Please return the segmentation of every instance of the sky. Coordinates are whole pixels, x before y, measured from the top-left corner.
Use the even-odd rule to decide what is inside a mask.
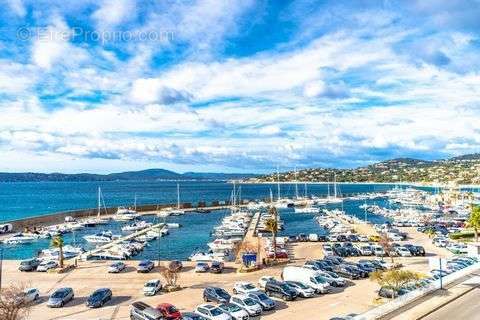
[[[145,1],[125,0],[82,1],[0,0],[0,172],[113,172],[151,168],[164,168],[177,171],[270,172],[278,166],[286,170],[295,167],[356,167],[387,159],[402,157],[437,159],[480,151],[480,0],[448,0],[424,1],[386,0],[382,1],[248,0]]]

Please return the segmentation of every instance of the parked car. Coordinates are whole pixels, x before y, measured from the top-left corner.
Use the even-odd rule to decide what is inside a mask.
[[[283,281],[296,281],[313,288],[317,293],[327,293],[331,291],[330,285],[325,277],[322,277],[319,272],[309,269],[303,267],[293,266],[288,266],[283,269],[282,276]]]
[[[242,282],[237,282],[234,284],[233,291],[234,294],[245,294],[256,291],[260,291],[259,290],[255,285],[250,282],[240,281]]]
[[[208,263],[204,262],[199,262],[196,264],[195,271],[197,273],[204,273],[208,271],[209,270],[209,266]]]
[[[295,281],[286,281],[287,284],[293,289],[297,292],[298,296],[305,298],[315,297],[315,290],[312,288],[303,284],[303,283]]]
[[[51,269],[58,267],[58,263],[57,262],[53,260],[48,260],[50,261],[44,261],[39,264],[36,270],[39,272],[45,272]]]
[[[144,261],[140,261],[139,265],[138,263],[137,272],[140,273],[147,273],[154,269],[154,263],[150,260],[142,260]]]
[[[108,273],[118,273],[126,269],[126,264],[122,262],[119,261],[112,264],[108,267]]]
[[[130,313],[130,319],[133,320],[162,320],[164,319],[162,313],[156,309],[145,303],[141,302],[135,302],[131,304]]]
[[[211,264],[210,268],[210,272],[215,273],[222,273],[224,268],[224,263],[219,261],[212,261]]]
[[[381,246],[376,245],[371,248],[373,248],[373,252],[375,256],[380,257],[384,257],[386,256],[386,252],[385,251]]]
[[[198,314],[210,320],[231,320],[232,318],[230,315],[218,307],[215,306],[210,304],[202,304],[197,307],[195,311]]]
[[[381,287],[378,293],[379,296],[384,298],[388,298],[390,299],[395,298],[408,292],[407,290],[403,289],[401,289],[397,292],[396,292],[390,288],[385,287]]]
[[[169,303],[162,303],[158,305],[157,305],[156,309],[160,311],[165,319],[168,320],[178,320],[182,319],[182,315],[178,309],[173,305]]]
[[[256,300],[256,302],[260,304],[263,310],[271,310],[275,309],[276,305],[275,301],[271,299],[262,291],[254,291],[256,292],[251,292],[247,294],[247,296],[255,300]]]
[[[90,308],[96,308],[101,307],[112,298],[112,291],[108,288],[103,288],[95,290],[87,299],[86,302],[86,306]]]
[[[372,249],[370,245],[362,244],[363,245],[358,245],[357,247],[361,254],[361,255],[366,256],[374,255]]]
[[[408,248],[400,246],[401,247],[396,247],[395,250],[399,256],[404,257],[411,257],[412,255],[411,251]]]
[[[21,299],[23,303],[30,303],[37,300],[40,296],[39,290],[35,288],[28,288],[24,290]]]
[[[50,307],[63,307],[63,306],[74,298],[74,293],[72,288],[68,287],[63,287],[65,288],[60,288],[54,291],[50,296],[47,302],[47,306]]]
[[[160,280],[158,279],[152,279],[154,280],[150,280],[145,283],[143,288],[143,292],[145,296],[152,296],[157,294],[162,288],[162,284]]]
[[[262,309],[261,305],[251,298],[246,295],[236,295],[231,297],[230,302],[231,303],[235,304],[248,312],[249,316],[255,317],[261,315],[262,311]]]
[[[345,279],[339,276],[334,272],[330,271],[321,271],[320,274],[323,277],[327,280],[330,286],[337,287],[342,287],[346,285]]]
[[[196,313],[192,312],[185,312],[183,313],[182,314],[182,320],[206,320],[208,319]]]
[[[249,319],[249,315],[247,311],[239,306],[235,304],[231,303],[223,303],[225,304],[220,304],[218,307],[228,314],[235,320],[247,320]]]
[[[324,245],[322,249],[324,256],[329,256],[334,254],[334,252],[331,246]]]
[[[264,276],[260,277],[260,278],[258,282],[260,288],[265,288],[266,283],[269,281],[275,280],[275,277],[271,276]]]
[[[297,293],[292,289],[284,282],[278,281],[274,280],[276,281],[268,281],[265,286],[265,291],[268,296],[275,296],[283,299],[284,300],[295,300],[297,296]]]
[[[357,279],[358,279],[362,276],[360,274],[352,270],[352,269],[345,265],[339,265],[334,268],[334,272],[341,276],[352,280]]]
[[[34,259],[30,259],[21,261],[18,270],[21,271],[33,271],[37,269],[41,262],[42,261],[36,258],[32,258]]]
[[[203,292],[203,298],[205,302],[210,302],[225,303],[230,301],[231,295],[223,289],[218,287],[206,287]]]

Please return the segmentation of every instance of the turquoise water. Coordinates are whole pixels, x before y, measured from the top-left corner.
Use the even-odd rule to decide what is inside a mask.
[[[74,183],[68,182],[52,183],[0,183],[0,213],[2,221],[61,211],[78,209],[96,206],[96,189],[101,185],[107,207],[132,204],[135,192],[138,204],[171,203],[176,202],[176,182],[139,182],[108,182],[100,183],[84,182]],[[223,209],[206,214],[194,213],[167,218],[166,222],[180,223],[183,227],[171,230],[170,235],[157,241],[152,241],[147,248],[133,259],[156,259],[160,253],[160,259],[187,259],[190,254],[197,249],[204,249],[210,240],[210,232],[228,212]],[[181,197],[182,201],[195,203],[199,201],[228,200],[233,186],[223,182],[181,182]],[[284,235],[296,235],[300,233],[323,233],[310,214],[295,214],[292,209],[281,209],[280,214],[285,223]],[[5,259],[22,259],[35,256],[38,251],[49,246],[50,239],[42,239],[33,243],[13,246],[3,245]],[[63,236],[66,244],[80,245],[88,249],[89,245],[83,239],[84,234],[92,234],[107,228],[116,234],[120,234],[122,223],[114,222],[107,226],[87,228]],[[269,197],[270,189],[276,192],[276,185],[250,185],[242,185],[242,197],[248,199],[263,199]],[[349,185],[340,185],[340,193],[356,193],[389,190],[393,185]],[[342,208],[349,214],[364,219],[364,211],[358,208],[364,201],[345,201],[343,205],[329,205],[328,208]],[[308,195],[326,195],[328,191],[326,185],[308,185]],[[293,185],[282,185],[282,195],[293,196],[295,191]],[[383,218],[369,214],[368,220],[374,222],[383,222]],[[153,222],[158,218],[152,216],[144,219]],[[303,186],[299,186],[300,192],[303,193]],[[375,203],[372,199],[368,203]]]

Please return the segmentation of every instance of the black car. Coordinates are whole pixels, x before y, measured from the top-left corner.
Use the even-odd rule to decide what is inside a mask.
[[[359,240],[358,236],[351,234],[347,236],[348,241],[354,242],[358,242]]]
[[[210,272],[213,273],[222,273],[224,268],[224,266],[223,262],[217,261],[213,261],[211,264],[210,268]]]
[[[329,255],[331,256],[327,256],[323,259],[329,261],[336,265],[338,265],[344,262],[344,259],[340,257],[336,256],[335,256]]]
[[[304,242],[308,241],[309,239],[307,235],[305,234],[299,234],[297,238],[297,241]]]
[[[320,270],[329,271],[333,271],[333,267],[328,263],[323,260],[316,260],[315,262],[317,266],[318,266]]]
[[[343,242],[348,241],[347,237],[344,235],[338,235],[337,237],[337,241],[339,242]]]
[[[365,278],[369,276],[369,272],[358,265],[354,263],[351,262],[346,265],[352,270],[352,271],[357,273],[361,276],[359,277]]]
[[[345,257],[349,256],[348,252],[345,248],[341,247],[333,247],[334,254],[335,254],[341,257]]]
[[[425,254],[425,250],[423,246],[416,245],[413,247],[415,247],[417,254],[417,255],[421,256],[425,256],[426,252]]]
[[[207,320],[207,318],[203,317],[198,314],[191,312],[186,312],[182,313],[182,320]]]
[[[18,270],[21,271],[35,271],[41,262],[39,259],[33,258],[34,259],[30,259],[21,261]]]
[[[112,291],[108,288],[103,288],[95,290],[89,297],[88,297],[86,302],[86,306],[92,308],[96,308],[101,307],[112,298]]]
[[[345,277],[353,280],[356,279],[360,279],[361,277],[361,275],[348,266],[344,265],[339,265],[334,268],[334,272],[343,277]]]
[[[265,286],[265,293],[269,296],[273,296],[278,297],[286,301],[296,300],[297,296],[297,292],[294,290],[287,284],[285,282],[272,280],[273,281],[267,281],[266,285]]]
[[[209,302],[226,303],[230,301],[231,296],[228,292],[221,288],[217,287],[206,287],[204,290],[203,294],[203,298],[205,302]]]

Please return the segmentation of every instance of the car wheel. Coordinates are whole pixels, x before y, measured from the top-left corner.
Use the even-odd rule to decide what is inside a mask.
[[[208,298],[205,296],[204,295],[204,300],[205,302],[209,302]]]
[[[288,300],[288,297],[285,295],[283,295],[282,298],[285,302],[286,301]]]
[[[64,302],[62,301],[60,305],[60,307],[63,307],[64,306]]]
[[[39,294],[36,294],[34,298],[34,300],[38,300],[39,298]]]

